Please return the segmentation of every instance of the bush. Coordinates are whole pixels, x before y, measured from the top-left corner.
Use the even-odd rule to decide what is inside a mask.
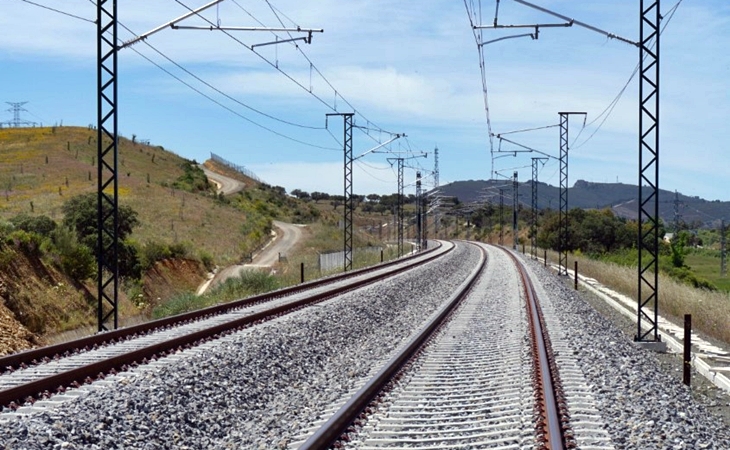
[[[0,221],[0,237],[4,238],[8,236],[11,232],[15,230],[15,226],[10,222],[2,221]]]
[[[172,254],[169,247],[166,244],[154,241],[150,241],[143,245],[140,250],[140,264],[143,270],[148,270],[158,261],[170,258]]]
[[[188,258],[191,253],[192,244],[186,241],[175,243],[169,245],[170,258]]]
[[[214,269],[215,265],[214,259],[212,255],[209,253],[205,251],[200,251],[199,254],[199,258],[202,263],[206,269],[206,270],[211,271]]]
[[[96,276],[96,262],[94,256],[88,247],[79,243],[75,233],[70,229],[63,227],[57,227],[51,234],[52,243],[58,255],[58,266],[64,273],[75,280],[82,281]]]
[[[238,278],[231,278],[215,288],[210,294],[220,297],[228,301],[275,290],[280,287],[278,279],[264,272],[253,270],[242,270]]]
[[[151,268],[156,262],[172,258],[188,258],[191,253],[191,244],[187,242],[176,243],[168,245],[166,244],[154,241],[149,241],[140,250],[140,265],[143,271]]]
[[[41,252],[41,247],[45,238],[35,233],[22,230],[16,230],[11,232],[7,238],[7,242],[12,245],[17,249],[29,255],[39,256]]]
[[[26,214],[21,214],[10,219],[10,223],[12,223],[16,229],[20,229],[28,232],[32,232],[42,236],[48,237],[56,229],[57,225],[55,221],[48,217],[43,215],[37,216],[30,216]]]

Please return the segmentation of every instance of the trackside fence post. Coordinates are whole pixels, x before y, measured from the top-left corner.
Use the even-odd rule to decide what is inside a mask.
[[[684,334],[683,375],[683,383],[688,386],[690,386],[691,380],[691,314],[685,314],[684,319]]]

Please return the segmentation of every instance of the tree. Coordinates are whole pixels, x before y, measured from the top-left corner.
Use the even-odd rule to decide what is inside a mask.
[[[64,215],[63,224],[75,232],[79,242],[92,250],[97,259],[100,252],[98,247],[97,216],[97,193],[77,195],[68,200],[61,208]],[[126,239],[138,224],[137,213],[131,207],[124,205],[118,205],[118,226],[117,230],[119,243],[118,247],[119,271],[120,275],[139,276],[139,266],[136,249]],[[113,218],[111,214],[111,206],[104,203],[103,214],[106,218],[105,227],[110,230],[113,226]],[[111,237],[106,234],[103,237],[103,247],[107,249],[111,242]],[[110,260],[111,255],[107,255]]]
[[[295,189],[291,191],[291,195],[292,195],[299,199],[306,199],[310,198],[310,194],[308,192],[300,190],[301,189]]]
[[[371,202],[376,203],[380,201],[381,196],[377,194],[371,194],[367,195],[367,200]]]
[[[317,203],[321,200],[328,200],[330,197],[330,195],[326,193],[315,191],[310,194],[310,195],[313,200]]]

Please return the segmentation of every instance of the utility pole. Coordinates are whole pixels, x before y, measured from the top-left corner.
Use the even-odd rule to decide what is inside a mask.
[[[97,258],[98,268],[97,279],[98,301],[98,331],[103,331],[118,328],[118,300],[119,278],[118,250],[119,234],[117,158],[118,160],[118,110],[117,69],[118,65],[117,0],[97,0],[97,122],[97,166],[98,170],[97,201]]]
[[[416,247],[419,252],[422,250],[423,231],[422,216],[423,214],[422,195],[421,172],[417,170],[416,175]]]
[[[438,147],[435,147],[434,152],[434,193],[434,203],[438,203],[439,199],[438,197],[439,183],[439,151]],[[434,235],[438,240],[439,236],[440,220],[441,219],[440,214],[437,206],[434,210]]]
[[[658,308],[659,238],[659,139],[660,89],[660,23],[661,19],[660,0],[641,0],[640,36],[639,131],[638,233],[637,237],[638,259],[638,288],[637,331],[636,342],[660,342],[658,331]],[[651,309],[648,314],[645,309]]]
[[[404,179],[404,162],[403,158],[397,158],[397,173],[398,191],[397,208],[398,222],[397,241],[398,257],[403,256],[404,246]]]
[[[674,207],[674,227],[675,233],[678,233],[680,229],[680,224],[682,216],[681,215],[679,211],[680,204],[679,195],[677,190],[675,190]]]
[[[344,135],[343,140],[344,162],[344,264],[343,270],[346,272],[352,270],[353,258],[352,254],[353,230],[353,213],[354,209],[353,188],[353,143],[352,139],[353,119],[354,113],[329,113],[325,117],[336,116],[342,116],[344,121]]]
[[[727,247],[726,232],[725,223],[724,219],[721,220],[720,231],[721,255],[721,268],[720,272],[722,277],[727,277]]]
[[[571,22],[576,25],[635,46],[639,48],[639,171],[638,194],[638,227],[637,238],[638,260],[637,331],[635,342],[651,344],[661,343],[658,331],[659,238],[659,176],[660,68],[660,31],[661,15],[660,0],[640,0],[640,38],[638,42],[632,41],[533,4],[525,0],[514,0],[519,3]],[[563,176],[561,152],[561,182]],[[561,251],[561,273],[562,271],[563,255]],[[565,177],[567,181],[567,160]],[[561,119],[561,139],[563,129]],[[561,244],[565,243],[561,235]],[[561,194],[561,208],[563,199]]]
[[[403,255],[404,239],[404,175],[405,159],[414,159],[420,157],[427,157],[427,153],[421,153],[421,154],[404,157],[399,157],[387,158],[387,160],[391,165],[395,162],[397,162],[397,172],[398,192],[397,205],[398,227],[398,236],[397,240],[398,254],[399,257]],[[398,136],[392,140],[396,139],[402,135],[395,135]]]
[[[518,219],[519,195],[518,191],[519,187],[518,178],[518,173],[516,170],[513,174],[513,221],[512,225],[513,233],[513,249],[518,252]]]
[[[499,244],[501,247],[504,243],[504,189],[500,187],[499,192],[499,219],[500,223]]]
[[[428,206],[427,199],[423,198],[422,202],[423,220],[423,233],[422,238],[421,249],[424,250],[428,248]]]
[[[544,165],[548,158],[540,157],[532,157],[532,190],[531,203],[532,211],[531,230],[530,234],[531,238],[531,255],[534,260],[537,256],[536,249],[537,221],[538,217],[538,163],[542,163]]]
[[[585,122],[586,112],[560,112],[560,203],[559,222],[560,226],[559,245],[558,251],[559,255],[559,275],[567,275],[567,257],[569,241],[568,198],[568,176],[569,126],[569,119],[570,115],[583,115]]]
[[[97,20],[97,157],[98,177],[97,200],[97,247],[98,331],[108,330],[112,323],[114,329],[118,328],[119,251],[118,170],[118,52],[122,49],[144,40],[153,34],[169,28],[176,29],[224,30],[198,14],[202,11],[218,4],[224,0],[214,0],[179,17],[119,45],[118,34],[117,0],[97,0],[96,4]],[[284,28],[274,29],[262,27],[258,28],[246,27],[228,27],[227,30],[258,31],[278,31],[308,33],[307,37],[295,38],[255,45],[270,45],[302,40],[309,44],[312,38],[312,33],[321,33],[322,29]],[[180,27],[176,23],[196,15],[209,22],[210,27]]]

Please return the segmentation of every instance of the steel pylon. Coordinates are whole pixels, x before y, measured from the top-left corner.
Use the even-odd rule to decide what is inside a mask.
[[[639,222],[638,231],[638,297],[636,342],[655,342],[660,340],[658,333],[658,302],[659,216],[659,98],[659,78],[660,30],[660,0],[641,1],[640,36],[639,129],[639,172],[638,195],[639,200],[638,213]]]
[[[117,21],[117,0],[98,0],[97,5],[97,83],[98,91],[97,117],[98,121],[97,138],[98,183],[97,196],[97,256],[98,270],[97,277],[98,299],[98,331],[118,328],[118,291],[119,285],[118,248],[119,232],[117,163],[118,151],[118,103],[117,76],[118,72]]]

